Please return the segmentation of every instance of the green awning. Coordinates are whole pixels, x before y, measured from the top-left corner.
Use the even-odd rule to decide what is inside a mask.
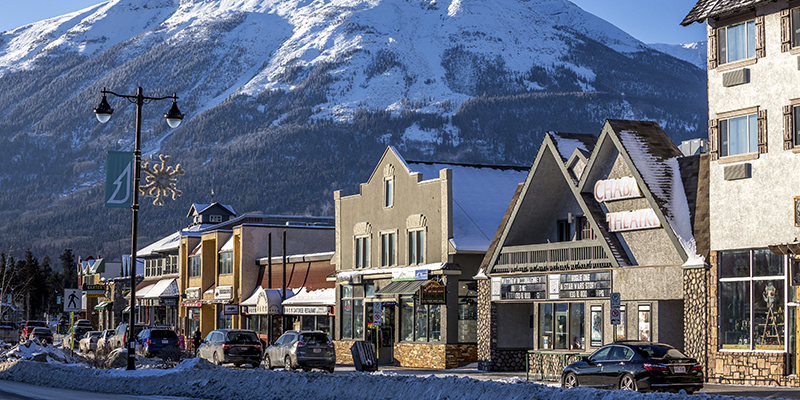
[[[411,295],[416,293],[419,289],[419,288],[429,281],[427,280],[416,280],[414,281],[394,281],[390,283],[386,286],[380,289],[375,293],[378,295]]]
[[[94,307],[95,310],[101,310],[113,303],[110,301],[104,301],[102,302],[101,302]]]

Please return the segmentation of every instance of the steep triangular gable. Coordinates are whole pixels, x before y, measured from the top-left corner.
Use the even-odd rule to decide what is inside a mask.
[[[676,251],[681,263],[687,261],[687,250],[684,246],[691,246],[688,242],[693,241],[688,206],[683,189],[678,162],[681,153],[671,140],[655,122],[646,121],[607,120],[583,177],[579,183],[579,189],[586,202],[595,214],[650,207],[662,225],[657,229],[663,232]],[[594,186],[597,181],[616,176],[630,176],[634,177],[642,195],[641,199],[618,201],[601,205],[594,200]],[[600,225],[600,230],[610,243],[619,242],[630,258],[636,251],[627,247],[629,243],[641,242],[636,240],[618,240],[627,236],[631,239],[643,231],[619,232],[610,232],[606,219],[596,214],[595,219]]]
[[[419,175],[415,172],[411,171],[406,161],[396,149],[394,146],[388,146],[367,181],[361,184],[362,186],[370,183],[377,177],[382,179],[384,175],[384,171],[382,169],[386,161],[392,159],[396,159],[398,165],[403,167],[403,172],[412,175]],[[428,179],[432,179],[434,177],[427,177]],[[394,162],[390,164],[394,167]]]
[[[585,203],[567,167],[564,146],[558,146],[558,140],[571,136],[579,135],[586,139],[587,134],[568,134],[549,132],[545,137],[534,162],[520,192],[519,197],[513,206],[509,207],[506,224],[498,231],[499,239],[484,260],[482,267],[489,266],[487,273],[492,273],[503,247],[517,245],[546,243],[542,236],[536,237],[536,226],[531,226],[530,222],[537,219],[546,220],[554,215],[554,204],[559,202],[561,206],[570,201],[581,209],[593,228],[597,231],[599,224],[594,220],[595,216]],[[617,255],[620,251],[615,251],[606,241],[598,240],[606,254]],[[615,256],[612,260],[612,266],[619,266],[620,259]],[[581,150],[572,149],[570,160],[576,157],[575,153]],[[563,193],[566,198],[554,195]],[[541,193],[548,193],[544,197]]]

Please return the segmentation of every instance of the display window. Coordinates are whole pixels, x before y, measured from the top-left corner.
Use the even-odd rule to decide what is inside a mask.
[[[765,249],[725,251],[718,253],[719,269],[719,317],[720,349],[737,350],[763,350],[782,351],[786,348],[785,333],[786,291],[785,256],[777,255]]]

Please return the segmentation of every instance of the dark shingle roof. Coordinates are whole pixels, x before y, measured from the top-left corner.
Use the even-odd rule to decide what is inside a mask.
[[[694,22],[699,22],[711,17],[721,16],[739,11],[749,7],[772,0],[698,0],[693,8],[680,24],[686,26]]]

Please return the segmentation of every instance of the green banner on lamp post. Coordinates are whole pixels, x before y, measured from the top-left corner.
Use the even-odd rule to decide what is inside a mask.
[[[108,151],[107,158],[107,168],[105,190],[105,207],[120,208],[130,208],[132,203],[132,198],[133,152]]]

